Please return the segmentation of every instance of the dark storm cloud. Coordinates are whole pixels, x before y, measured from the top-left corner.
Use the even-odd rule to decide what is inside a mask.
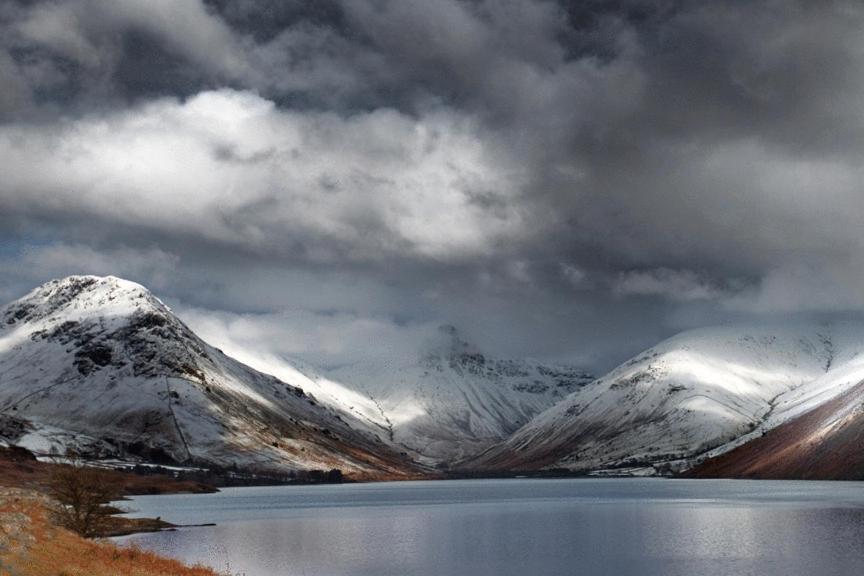
[[[457,0],[193,1],[72,0],[65,2],[5,2],[0,9],[0,147],[5,172],[0,187],[0,226],[12,249],[3,252],[6,295],[54,275],[82,271],[129,275],[192,307],[224,310],[224,328],[243,324],[245,342],[256,319],[269,339],[274,325],[284,325],[286,338],[318,324],[318,333],[337,340],[340,322],[357,341],[419,332],[440,322],[456,323],[482,344],[506,353],[558,357],[605,365],[679,328],[754,315],[864,310],[863,185],[864,11],[857,2],[745,2]],[[345,351],[349,340],[323,348]]]

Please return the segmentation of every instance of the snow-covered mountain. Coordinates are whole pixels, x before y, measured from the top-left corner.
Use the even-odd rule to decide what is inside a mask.
[[[689,477],[853,480],[864,480],[864,452],[861,448],[861,442],[864,437],[864,374],[856,385],[812,409],[742,443],[734,449],[704,460],[688,472]]]
[[[780,397],[775,410],[757,430],[724,449],[708,453],[689,474],[696,477],[737,477],[803,479],[833,479],[864,480],[864,452],[861,448],[864,428],[864,353],[848,358],[837,358],[826,373],[812,382]]]
[[[531,360],[506,360],[489,357],[462,340],[452,326],[440,328],[438,338],[414,357],[403,357],[351,365],[332,372],[332,380],[347,383],[368,396],[376,404],[393,440],[421,457],[425,462],[446,465],[476,454],[502,441],[534,416],[594,379],[582,370],[570,366],[546,364]]]
[[[192,464],[211,463],[284,470],[337,468],[359,477],[398,476],[415,469],[410,461],[391,447],[387,431],[366,420],[322,403],[294,383],[257,372],[202,341],[141,285],[111,277],[76,276],[47,283],[0,310],[0,438],[7,443],[20,444],[44,453],[70,446],[98,455]]]
[[[684,470],[705,459],[715,457],[748,442],[835,399],[864,379],[864,324],[856,322],[747,327],[731,326],[696,330],[683,333],[644,352],[539,415],[503,443],[468,464],[473,467],[509,469],[565,468],[577,471],[608,471],[650,474]]]
[[[45,284],[0,311],[0,443],[22,445],[44,454],[73,447],[93,455],[193,465],[217,464],[277,470],[338,468],[361,479],[414,475],[421,469],[415,461],[466,470],[528,470],[559,468],[596,473],[664,473],[691,470],[694,475],[823,478],[864,478],[864,454],[859,448],[864,429],[864,321],[707,328],[685,332],[646,351],[596,380],[576,368],[488,357],[461,339],[452,327],[442,329],[437,339],[416,356],[350,365],[326,374],[298,362],[271,359],[261,373],[202,341],[161,302],[140,285],[112,277],[77,276]]]

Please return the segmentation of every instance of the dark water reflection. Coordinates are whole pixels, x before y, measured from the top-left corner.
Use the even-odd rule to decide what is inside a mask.
[[[230,489],[216,495],[139,497],[132,505],[140,515],[159,516],[176,523],[218,522],[217,526],[135,536],[125,539],[164,554],[254,576],[286,575],[333,576],[429,576],[662,575],[666,576],[759,575],[805,576],[864,574],[864,484],[847,483],[652,480],[491,480],[296,487]]]

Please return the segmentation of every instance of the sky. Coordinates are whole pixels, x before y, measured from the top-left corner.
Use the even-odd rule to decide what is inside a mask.
[[[498,355],[563,361],[602,371],[679,330],[705,325],[782,317],[860,315],[864,307],[864,7],[858,1],[486,0],[91,0],[37,1],[4,0],[0,9],[0,299],[8,302],[48,279],[79,273],[121,276],[145,284],[204,335],[331,367],[418,347],[442,324],[452,324],[480,349]]]

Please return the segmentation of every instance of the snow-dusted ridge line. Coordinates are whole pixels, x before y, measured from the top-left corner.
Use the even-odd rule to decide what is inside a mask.
[[[370,423],[321,403],[296,384],[257,372],[202,341],[157,298],[138,284],[113,277],[75,276],[49,282],[0,310],[0,435],[8,443],[32,441],[61,450],[71,443],[92,454],[107,457],[136,457],[146,460],[154,459],[188,465],[202,462],[285,470],[338,468],[358,476],[397,476],[415,469]]]
[[[628,361],[533,419],[504,443],[466,465],[497,468],[564,468],[585,472],[653,468],[657,474],[683,470],[708,457],[719,455],[819,406],[864,379],[864,323],[851,321],[827,323],[795,323],[753,326],[726,326],[688,331],[663,342]]]
[[[416,356],[356,364],[326,374],[299,362],[273,358],[264,374],[202,341],[157,298],[138,284],[113,277],[77,276],[47,283],[0,310],[0,442],[22,444],[44,454],[72,445],[102,457],[169,462],[183,467],[209,463],[285,470],[339,468],[358,477],[399,477],[425,470],[417,465],[506,470],[561,468],[598,474],[660,474],[681,471],[747,443],[834,402],[843,408],[842,414],[823,416],[830,428],[851,420],[853,402],[836,400],[864,381],[864,321],[704,328],[682,333],[642,353],[597,380],[573,367],[494,358],[465,343],[453,328],[443,328],[437,340]]]
[[[438,338],[415,356],[350,366],[327,374],[294,359],[264,357],[245,350],[229,350],[233,358],[200,339],[159,300],[141,285],[114,277],[75,276],[46,283],[0,311],[0,441],[21,441],[61,451],[71,443],[100,456],[156,458],[186,465],[199,461],[290,468],[337,467],[367,475],[413,467],[412,458],[428,465],[447,465],[498,444],[529,419],[593,378],[579,369],[536,362],[498,359],[485,355],[463,341],[452,327],[443,327]]]

